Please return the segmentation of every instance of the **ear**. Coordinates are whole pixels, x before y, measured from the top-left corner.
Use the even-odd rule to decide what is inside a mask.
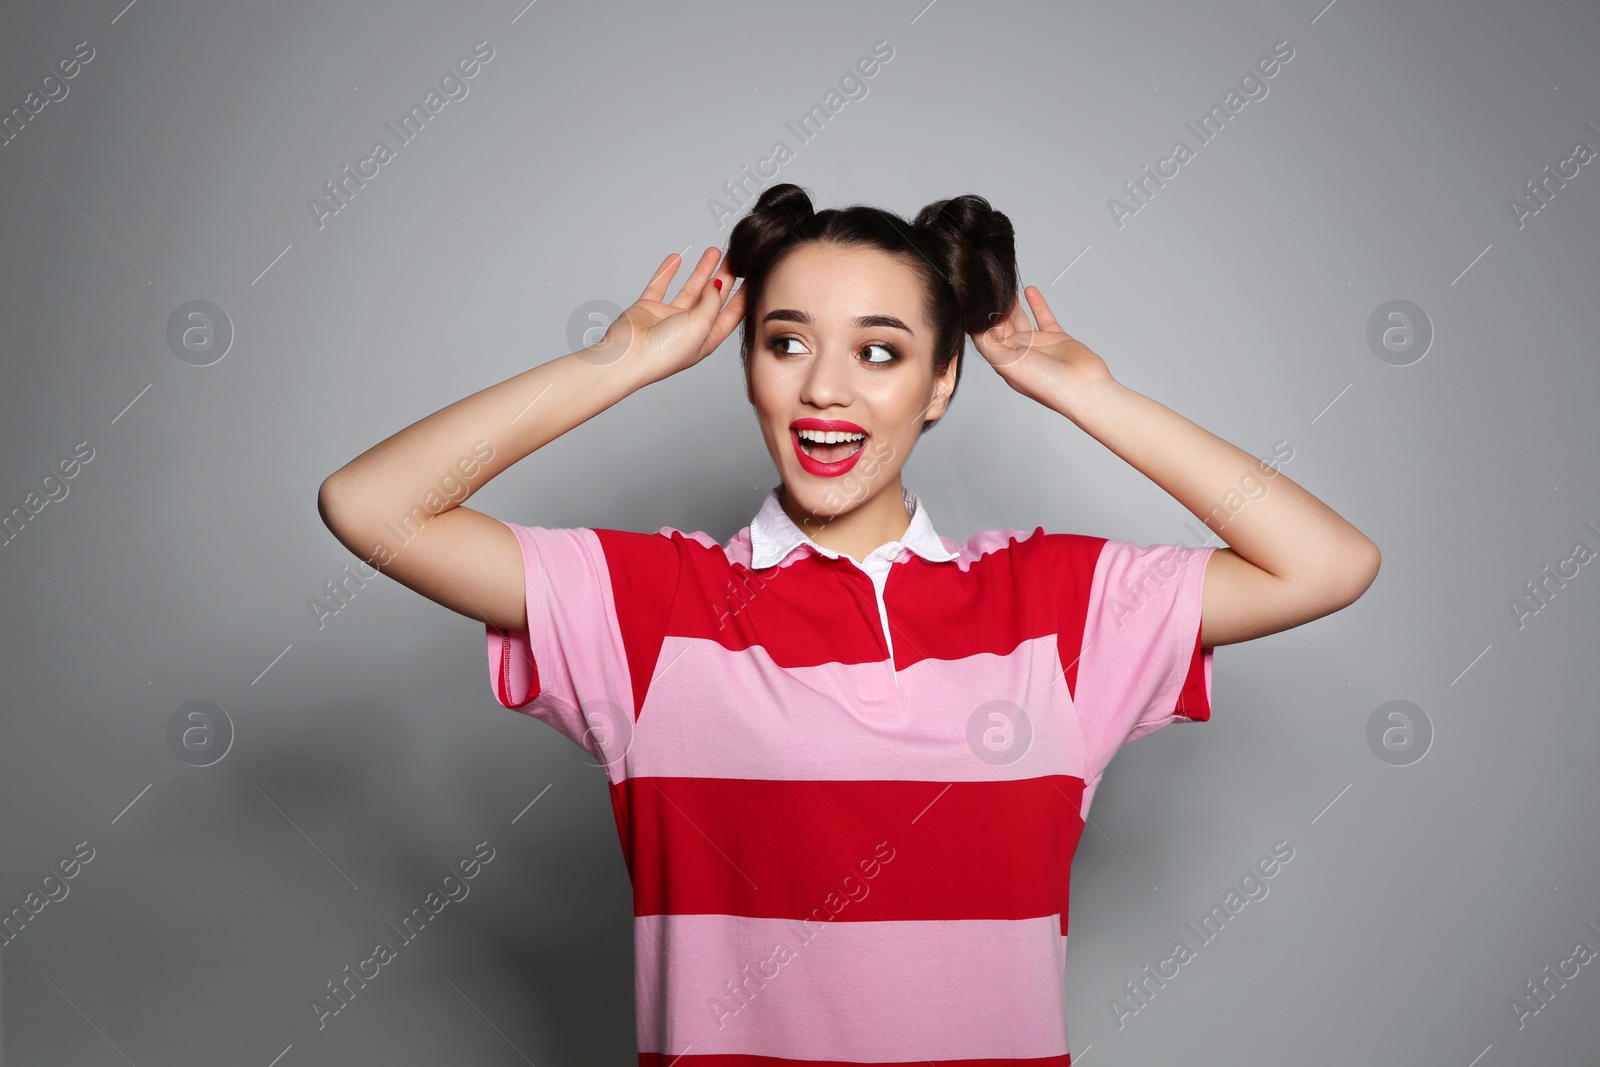
[[[951,359],[943,374],[935,379],[935,394],[934,399],[922,417],[927,420],[937,419],[945,413],[956,383],[960,353]]]

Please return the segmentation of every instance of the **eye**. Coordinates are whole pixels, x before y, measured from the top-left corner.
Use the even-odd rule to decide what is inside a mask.
[[[768,349],[779,355],[794,355],[798,353],[787,350],[786,345],[791,342],[800,343],[800,338],[789,336],[776,336],[769,339],[765,345]]]
[[[901,358],[901,354],[897,347],[889,343],[874,342],[862,345],[861,352],[867,352],[876,348],[887,354],[887,358],[874,359],[869,358],[864,361],[870,365],[885,366],[898,362]],[[790,343],[803,344],[800,338],[789,335],[773,336],[767,340],[766,347],[777,355],[784,356],[801,354],[800,352],[792,351],[787,347]]]

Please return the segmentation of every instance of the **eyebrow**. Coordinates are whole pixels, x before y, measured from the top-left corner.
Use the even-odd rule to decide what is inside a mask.
[[[878,326],[887,327],[902,330],[908,334],[916,336],[913,330],[897,317],[880,314],[870,314],[856,317],[853,321],[856,327],[864,328]],[[779,308],[768,312],[762,319],[762,323],[776,320],[791,321],[810,326],[815,322],[810,314],[799,309]]]

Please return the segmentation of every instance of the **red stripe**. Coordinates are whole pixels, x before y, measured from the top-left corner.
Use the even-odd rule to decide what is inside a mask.
[[[962,659],[978,653],[1008,654],[1024,641],[1054,632],[1054,595],[1044,582],[1020,582],[1020,573],[1033,562],[1033,541],[1012,542],[1013,550],[989,552],[962,571],[956,562],[932,563],[914,555],[892,569],[886,582],[885,601],[893,638],[897,668],[902,670],[925,659]]]
[[[1084,632],[1095,570],[1107,538],[1075,534],[1048,534],[1045,541],[1053,543],[1053,569],[1046,571],[1048,581],[1056,587],[1059,604],[1057,623],[1057,639],[1058,651],[1069,693],[1075,700],[1078,665],[1082,653]]]
[[[1202,647],[1200,643],[1201,636],[1197,628],[1195,644],[1183,686],[1176,702],[1175,712],[1195,721],[1207,721],[1210,716],[1210,707],[1204,684],[1204,668]]]
[[[787,668],[828,663],[876,662],[886,658],[871,579],[852,563],[811,553],[788,565],[756,571],[729,562],[721,549],[692,552],[686,558],[684,584],[668,632],[675,636],[716,641],[732,651],[760,645],[779,666]],[[697,584],[692,591],[686,585],[691,580]]]
[[[603,551],[634,695],[634,715],[638,716],[662,646],[685,555],[692,551],[697,555],[705,553],[704,547],[676,532],[668,536],[607,529],[593,529]],[[727,566],[725,553],[715,550]]]
[[[614,811],[614,821],[618,834],[630,881],[634,881],[633,851],[630,846],[631,834],[631,816],[626,785],[610,781],[608,789]]]
[[[980,653],[1007,654],[1024,641],[1058,634],[1065,664],[1075,664],[1096,560],[1105,539],[1085,535],[1044,533],[1042,527],[1007,548],[986,553],[963,570],[956,561],[932,563],[913,554],[889,570],[884,596],[898,670],[927,658],[960,659]],[[887,657],[871,579],[852,562],[810,553],[785,566],[755,571],[729,562],[723,548],[710,549],[684,538],[684,574],[667,633],[681,637],[714,640],[733,651],[759,645],[782,668],[881,661]],[[617,581],[620,616],[624,583]],[[1069,686],[1075,678],[1075,666],[1068,668]]]
[[[524,653],[514,653],[509,632],[494,628],[502,640],[500,669],[497,681],[498,697],[501,703],[509,707],[520,708],[525,706],[538,696],[541,691],[541,684],[537,664],[532,657]],[[528,668],[529,685],[527,693],[520,698],[511,691],[511,663],[513,654],[518,654]]]
[[[922,781],[800,781],[659,777],[628,778],[621,785],[629,820],[622,831],[634,887],[635,914],[723,914],[767,918],[857,921],[1059,917],[1065,934],[1071,861],[1081,832],[1082,780],[1062,774],[1020,780],[946,783]]]

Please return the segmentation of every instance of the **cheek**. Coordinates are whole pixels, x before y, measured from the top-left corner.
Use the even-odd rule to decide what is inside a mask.
[[[908,375],[902,380],[891,383],[892,387],[880,391],[873,401],[874,413],[882,424],[894,426],[897,439],[908,434],[915,437],[935,397],[935,384],[925,372],[921,375]]]
[[[769,360],[753,364],[748,374],[748,394],[758,411],[764,414],[773,412],[783,417],[794,408],[803,385],[803,379],[793,368],[775,364]]]
[[[765,376],[753,369],[746,379],[747,395],[757,419],[762,435],[773,445],[779,447],[786,445],[788,434],[785,414],[793,406],[776,395],[775,383],[770,375]]]
[[[763,409],[770,409],[784,388],[780,375],[775,373],[775,368],[758,354],[752,354],[751,363],[746,372],[746,379],[748,392],[757,407]]]

